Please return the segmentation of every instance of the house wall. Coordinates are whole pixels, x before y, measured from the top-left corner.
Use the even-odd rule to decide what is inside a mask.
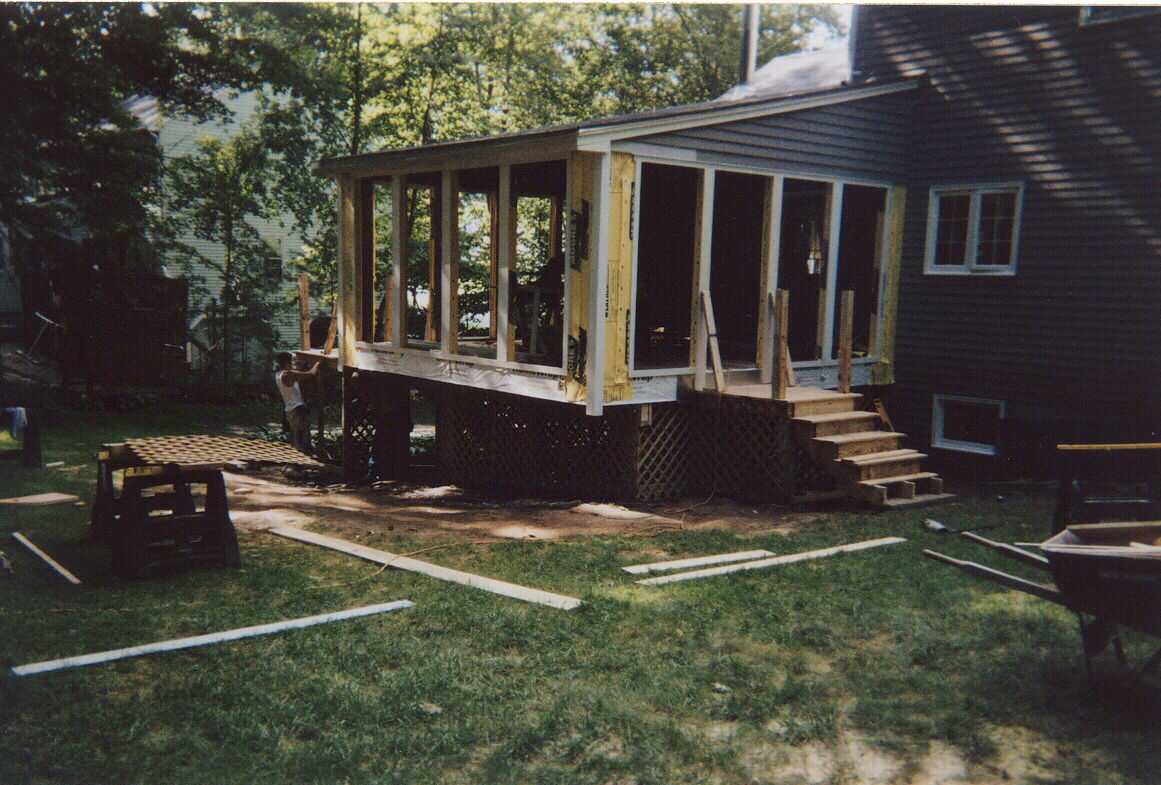
[[[1006,408],[1000,459],[983,459],[1009,471],[1044,470],[1045,447],[1060,441],[1119,439],[1145,441],[1157,438],[1161,419],[1153,403],[1161,375],[1159,296],[1161,292],[1161,126],[1157,112],[1161,91],[1161,13],[1101,25],[1079,26],[1078,8],[994,8],[867,6],[858,13],[856,73],[863,78],[886,79],[925,73],[930,81],[916,108],[907,164],[909,193],[905,226],[893,415],[897,428],[911,434],[911,447],[929,448],[933,393],[1005,400]],[[1025,183],[1017,272],[1011,277],[923,275],[929,189],[931,185],[1015,180]]]
[[[699,163],[775,169],[791,174],[897,181],[905,170],[915,91],[893,94],[759,118],[642,137],[632,141],[694,151]]]
[[[229,120],[198,123],[186,117],[161,117],[158,142],[166,159],[198,154],[198,140],[207,137],[228,138],[253,117],[258,107],[258,96],[253,93],[244,93],[235,97],[219,96],[234,114]],[[302,253],[302,239],[293,228],[291,215],[249,220],[263,238],[280,245],[285,278],[288,271],[288,262]],[[277,334],[277,345],[282,348],[298,348],[300,341],[300,329],[297,306],[281,305],[275,311],[273,326]],[[201,277],[208,292],[205,296],[221,301],[222,276],[219,271],[207,265],[200,265],[190,272]],[[202,255],[220,264],[224,259],[224,247],[219,243],[211,242],[185,235],[181,240],[197,249]],[[249,351],[250,373],[260,379],[270,367],[266,357],[258,355],[254,347]],[[284,280],[278,292],[272,296],[277,304],[288,303],[297,293],[297,282]],[[191,301],[189,315],[191,323],[205,312]],[[184,274],[171,263],[168,270],[172,274]],[[205,328],[198,329],[204,335]]]

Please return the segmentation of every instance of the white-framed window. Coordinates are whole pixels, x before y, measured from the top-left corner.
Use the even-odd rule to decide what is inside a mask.
[[[1158,8],[1146,5],[1136,5],[1134,6],[1081,6],[1079,13],[1079,25],[1083,27],[1108,23],[1161,12]]]
[[[991,456],[996,455],[1005,411],[1005,401],[953,395],[935,394],[933,398],[932,415],[932,447]]]
[[[1014,275],[1016,268],[1023,197],[1023,183],[991,183],[956,186],[935,186],[930,189],[925,265],[924,272],[932,275],[947,274]]]

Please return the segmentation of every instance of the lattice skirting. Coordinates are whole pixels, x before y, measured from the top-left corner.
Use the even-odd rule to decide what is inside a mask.
[[[437,398],[437,462],[442,480],[469,487],[477,487],[500,493],[629,500],[636,494],[637,407],[610,408],[602,418],[586,417],[583,407],[455,387],[441,388]]]
[[[608,407],[603,417],[588,417],[582,407],[448,385],[435,385],[429,389],[437,409],[436,458],[440,481],[497,493],[630,501],[657,501],[713,494],[749,502],[787,502],[800,493],[828,488],[829,479],[796,444],[790,422],[778,404],[754,399],[702,396],[695,400],[653,405],[646,417],[638,406]],[[384,452],[375,434],[386,431],[385,418],[395,411],[387,401],[408,385],[408,380],[360,371],[359,377],[344,376],[344,462],[349,478],[365,475],[369,456]]]
[[[642,425],[638,458],[638,500],[649,501],[708,494],[751,502],[786,502],[806,490],[815,477],[803,471],[803,462],[810,463],[809,458],[797,447],[789,421],[780,406],[771,402],[737,397],[715,398],[703,395],[693,401],[653,406],[651,424]]]

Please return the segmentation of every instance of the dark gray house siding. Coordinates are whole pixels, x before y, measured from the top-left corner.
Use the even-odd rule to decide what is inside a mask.
[[[1007,408],[1001,455],[1013,470],[1028,470],[1049,444],[1072,439],[1161,439],[1161,139],[1161,13],[1100,25],[1080,26],[1078,8],[868,7],[860,8],[857,23],[856,78],[882,80],[925,74],[930,81],[917,104],[907,165],[909,192],[905,230],[893,412],[897,427],[911,434],[912,447],[930,447],[932,394],[939,393],[1005,400]],[[1012,277],[932,276],[923,272],[930,186],[990,181],[1021,181],[1025,188],[1017,273]]]
[[[755,119],[697,128],[639,138],[633,142],[661,145],[696,152],[698,162],[780,169],[790,173],[846,177],[898,182],[904,174],[916,90]]]

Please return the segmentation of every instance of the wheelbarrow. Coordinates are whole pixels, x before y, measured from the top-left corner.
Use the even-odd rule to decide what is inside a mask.
[[[1125,627],[1161,639],[1161,522],[1132,521],[1070,526],[1035,547],[1040,554],[965,531],[961,536],[998,552],[1007,557],[1042,570],[1052,575],[1052,584],[1032,581],[973,562],[961,560],[930,550],[923,550],[925,557],[951,565],[970,575],[1056,603],[1074,612],[1078,618],[1089,681],[1093,681],[1092,659],[1112,645],[1121,666],[1129,666],[1117,627]],[[1161,647],[1134,672],[1137,682],[1161,664]]]

